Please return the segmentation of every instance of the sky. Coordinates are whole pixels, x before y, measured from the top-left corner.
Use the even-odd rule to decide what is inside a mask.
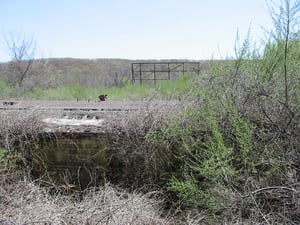
[[[10,60],[5,40],[10,32],[17,36],[23,35],[28,39],[33,39],[36,44],[36,58],[61,58],[65,57],[94,59],[99,58],[120,58],[137,60],[142,59],[186,59],[191,60],[222,59],[234,56],[234,48],[237,31],[241,39],[245,37],[249,29],[252,37],[255,41],[264,37],[262,26],[267,29],[272,26],[270,15],[267,8],[265,0],[0,0],[0,62],[8,61]]]

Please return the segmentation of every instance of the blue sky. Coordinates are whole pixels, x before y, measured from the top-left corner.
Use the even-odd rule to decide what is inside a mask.
[[[21,33],[29,37],[33,37],[36,42],[36,57],[46,57],[104,58],[149,59],[199,59],[224,58],[234,55],[234,46],[237,29],[241,37],[245,37],[250,25],[253,38],[258,40],[263,37],[262,26],[267,28],[271,27],[271,20],[264,0],[0,0],[0,61],[7,61],[9,58],[3,37],[10,32]]]

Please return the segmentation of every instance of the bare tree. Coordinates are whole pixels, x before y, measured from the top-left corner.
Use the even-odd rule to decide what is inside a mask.
[[[11,58],[11,61],[9,65],[9,70],[11,78],[14,84],[19,88],[23,88],[24,81],[30,74],[32,72],[36,48],[36,44],[33,38],[29,38],[22,34],[16,33],[11,31],[8,36],[5,37],[6,44]]]

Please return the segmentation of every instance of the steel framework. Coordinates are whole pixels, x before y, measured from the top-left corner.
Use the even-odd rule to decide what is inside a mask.
[[[176,79],[181,76],[183,76],[188,72],[192,74],[194,74],[199,75],[200,71],[200,62],[140,62],[138,63],[132,63],[131,71],[132,69],[131,80],[132,84],[136,83],[134,82],[138,82],[141,84],[145,82],[150,82],[155,84],[159,80],[169,80]]]

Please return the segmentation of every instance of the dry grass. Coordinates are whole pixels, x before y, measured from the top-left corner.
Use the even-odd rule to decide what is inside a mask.
[[[227,216],[215,217],[208,216],[205,211],[191,210],[182,211],[179,209],[172,214],[167,215],[166,211],[163,207],[163,200],[158,192],[151,192],[144,194],[136,192],[130,193],[108,184],[104,186],[96,188],[92,188],[83,192],[64,193],[58,192],[52,193],[49,189],[39,186],[36,182],[30,181],[24,173],[14,170],[2,169],[0,172],[0,208],[1,213],[0,224],[7,225],[41,224],[50,225],[67,224],[104,225],[121,225],[125,224],[136,225],[198,225],[210,224],[243,225],[258,225],[267,224],[271,225],[280,224],[297,224],[292,221],[284,220],[280,220],[281,215],[279,212],[266,214],[258,208],[253,207],[253,212],[248,218],[244,218],[240,215],[230,211]],[[263,220],[261,215],[257,215],[257,213],[263,214]]]
[[[1,174],[0,201],[0,209],[1,213],[0,224],[81,224],[107,224],[143,224],[147,225],[164,224],[170,224],[169,219],[161,217],[162,212],[161,203],[156,197],[156,193],[141,194],[137,193],[128,193],[112,186],[108,184],[103,187],[97,188],[93,188],[84,192],[71,195],[65,195],[60,193],[50,194],[48,189],[41,187],[25,178],[20,174],[2,169]]]
[[[174,154],[172,154],[170,149],[162,148],[152,141],[147,140],[148,131],[159,129],[164,122],[165,122],[177,112],[182,111],[183,105],[177,102],[165,104],[156,102],[154,103],[149,102],[147,110],[140,110],[132,112],[124,116],[112,120],[108,126],[111,130],[112,138],[114,142],[113,147],[115,151],[114,157],[115,161],[120,162],[122,166],[119,165],[119,171],[121,166],[124,170],[120,172],[123,174],[121,178],[117,178],[120,180],[120,185],[124,185],[133,189],[151,185],[156,185],[161,179],[163,174],[167,174],[173,161]]]
[[[26,110],[17,112],[3,111],[0,112],[0,146],[4,146],[8,151],[12,151],[16,149],[20,151],[25,151],[26,147],[31,145],[33,141],[37,138],[38,134],[40,134],[43,128],[42,125],[43,125],[40,121],[41,114],[38,114],[32,110]]]
[[[168,217],[161,217],[165,211],[162,208],[163,200],[158,198],[157,193],[152,191],[147,193],[142,194],[134,191],[131,193],[121,190],[108,184],[102,187],[97,187],[81,192],[66,193],[54,192],[48,188],[39,186],[39,182],[35,182],[31,181],[28,175],[29,171],[24,170],[23,172],[12,167],[0,168],[0,212],[1,210],[0,224],[14,225],[17,224],[120,224],[171,224]],[[18,115],[8,112],[1,112],[0,123],[1,145],[10,152],[21,151],[24,158],[28,154],[27,147],[31,145],[42,131],[43,125],[40,121],[40,116],[32,112],[26,111],[18,112]],[[134,129],[139,137],[141,137],[142,129],[148,129],[154,118],[152,118],[148,112],[148,116],[140,115],[141,120],[137,120],[132,117],[126,119],[122,118],[123,123],[119,123],[119,127],[123,132],[128,130],[128,135]],[[146,117],[150,119],[145,122]],[[140,122],[140,126],[135,126]]]
[[[262,188],[258,184],[256,189],[251,189],[246,197],[232,190],[218,188],[218,192],[228,200],[222,215],[213,217],[204,211],[200,211],[196,209],[183,211],[179,208],[169,214],[163,206],[164,200],[160,192],[154,192],[160,187],[150,188],[149,184],[157,184],[165,173],[170,172],[168,167],[174,156],[169,149],[161,149],[153,143],[148,142],[145,137],[150,129],[158,129],[173,114],[182,110],[186,106],[177,103],[169,105],[159,104],[154,104],[149,103],[147,110],[135,111],[110,121],[108,130],[115,142],[116,153],[114,157],[122,164],[120,185],[125,185],[133,191],[128,192],[109,184],[81,192],[75,191],[60,192],[40,186],[38,181],[31,181],[28,175],[29,171],[22,172],[12,167],[0,170],[0,224],[8,225],[39,224],[127,224],[166,224],[175,225],[184,224],[188,225],[217,224],[237,225],[242,224],[250,225],[267,224],[297,224],[293,221],[299,221],[299,182],[290,188],[277,186],[277,187]],[[18,149],[22,151],[24,157],[27,153],[27,146],[32,145],[44,127],[40,120],[40,115],[30,111],[26,111],[13,115],[8,112],[0,112],[0,135],[1,145],[12,152]],[[276,210],[275,204],[283,204]],[[144,192],[137,191],[136,187]],[[246,212],[246,216],[241,214]]]

